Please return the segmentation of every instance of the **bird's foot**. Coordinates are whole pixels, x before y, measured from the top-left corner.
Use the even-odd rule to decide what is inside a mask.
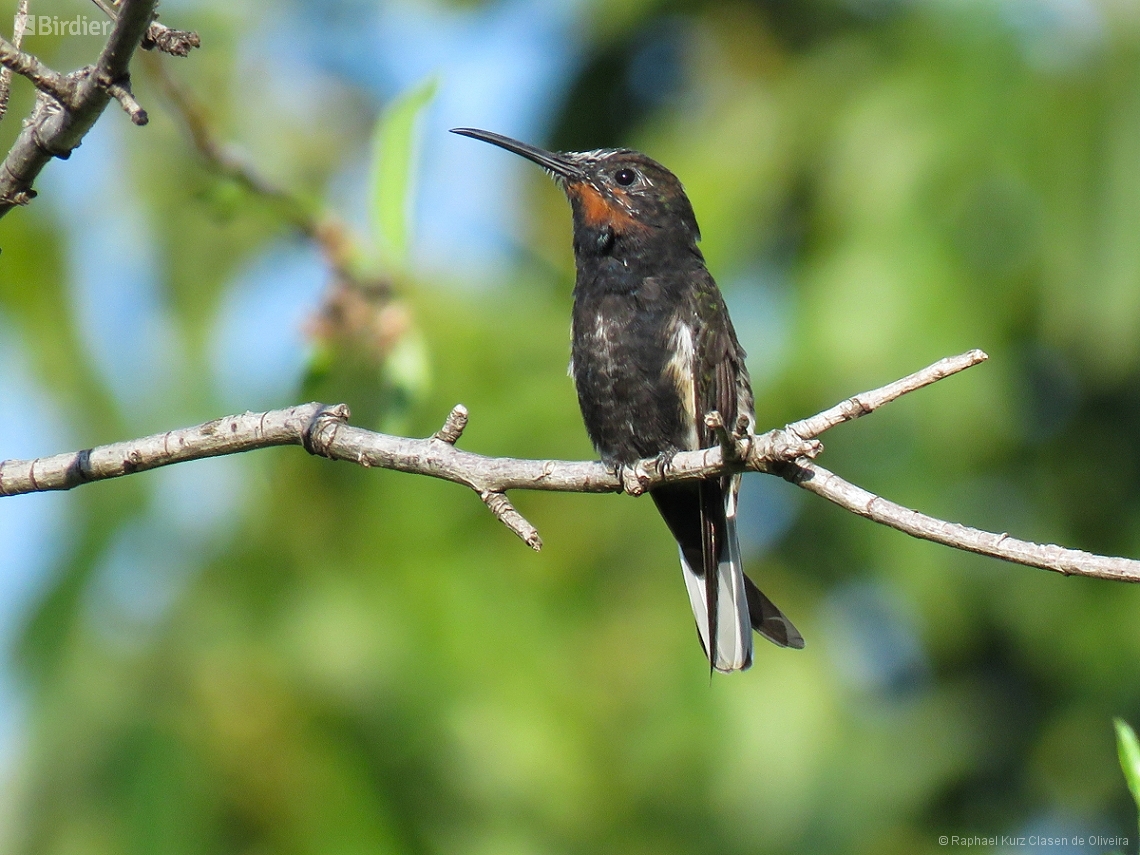
[[[623,492],[633,496],[643,495],[650,487],[652,483],[664,477],[669,473],[673,459],[677,452],[674,448],[660,453],[654,457],[646,459],[633,464],[624,464],[618,463],[613,465],[613,472],[620,483]]]
[[[741,414],[738,418],[732,434],[733,457],[737,462],[744,462],[748,460],[752,451],[754,443],[754,437],[752,421],[747,415]]]
[[[646,492],[648,485],[646,474],[639,465],[628,465],[620,463],[613,463],[612,470],[621,487],[621,491],[631,496],[638,496]]]
[[[721,414],[715,410],[708,413],[705,419],[706,427],[710,429],[716,437],[726,461],[737,463],[742,463],[747,460],[752,448],[752,437],[750,421],[746,415],[741,415],[730,432]]]
[[[670,449],[661,452],[653,458],[655,471],[662,476],[666,476],[672,467],[673,461],[677,453],[677,449]]]

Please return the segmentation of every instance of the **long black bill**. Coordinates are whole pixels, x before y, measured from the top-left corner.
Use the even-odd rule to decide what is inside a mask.
[[[487,142],[519,155],[536,163],[557,177],[571,181],[583,180],[584,176],[578,165],[565,155],[541,149],[499,134],[479,129],[465,128],[454,128],[450,132]]]

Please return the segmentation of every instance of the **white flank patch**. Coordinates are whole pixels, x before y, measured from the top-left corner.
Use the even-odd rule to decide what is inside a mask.
[[[687,429],[686,450],[695,450],[699,448],[699,440],[697,428],[697,393],[694,377],[694,363],[695,353],[692,328],[686,323],[679,321],[675,324],[672,343],[673,356],[665,366],[665,373],[673,382],[678,390],[684,410]]]

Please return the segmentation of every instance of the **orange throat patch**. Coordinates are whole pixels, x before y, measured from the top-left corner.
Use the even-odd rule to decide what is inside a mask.
[[[610,226],[617,231],[625,231],[631,229],[645,229],[644,225],[633,218],[625,208],[612,202],[588,180],[567,185],[567,190],[573,203],[581,212],[585,225],[592,227]]]

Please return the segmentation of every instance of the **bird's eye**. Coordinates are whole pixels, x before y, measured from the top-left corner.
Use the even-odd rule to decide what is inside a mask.
[[[633,183],[637,179],[637,174],[633,169],[627,168],[622,168],[615,173],[614,179],[619,185],[627,186]]]

